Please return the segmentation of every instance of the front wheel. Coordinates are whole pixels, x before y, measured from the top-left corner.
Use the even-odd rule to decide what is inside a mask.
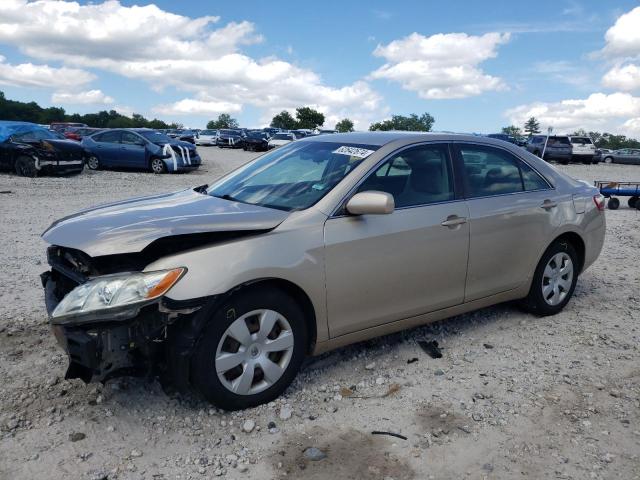
[[[153,173],[157,174],[161,174],[167,172],[166,165],[162,159],[158,158],[153,158],[151,161],[151,169]]]
[[[15,162],[15,170],[17,174],[24,177],[28,177],[32,178],[36,177],[38,173],[38,169],[36,167],[35,159],[31,157],[27,156],[19,156]]]
[[[640,208],[638,205],[640,198],[640,197],[636,196],[633,196],[628,199],[628,206],[633,209],[633,208],[637,208],[640,209]]]
[[[216,312],[198,342],[191,363],[191,380],[193,385],[208,401],[226,410],[237,410],[256,406],[273,400],[283,393],[295,377],[304,358],[307,345],[307,331],[303,311],[293,299],[282,291],[268,288],[234,295]]]
[[[100,163],[98,157],[97,157],[93,155],[88,158],[86,163],[87,167],[91,170],[96,170],[100,169]]]
[[[614,163],[613,162],[613,158],[609,156],[608,156],[603,159],[603,161],[608,164]]]
[[[557,314],[566,306],[573,294],[577,280],[578,270],[578,258],[575,250],[571,244],[565,241],[555,241],[544,253],[536,269],[528,296],[522,302],[522,306],[527,310],[537,315],[544,316]]]

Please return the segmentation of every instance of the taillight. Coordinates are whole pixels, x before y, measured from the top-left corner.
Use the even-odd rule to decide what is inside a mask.
[[[604,211],[605,209],[605,198],[601,195],[595,195],[594,197],[593,195],[593,200],[596,206],[599,211]]]

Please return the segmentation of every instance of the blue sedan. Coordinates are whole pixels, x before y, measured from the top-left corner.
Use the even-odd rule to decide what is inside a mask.
[[[157,173],[195,170],[201,165],[201,159],[194,145],[186,142],[173,139],[164,134],[151,129],[138,128],[140,129],[113,129],[101,132],[82,138],[82,145],[89,153],[87,164],[88,168],[94,170],[102,168],[120,168],[145,169]]]

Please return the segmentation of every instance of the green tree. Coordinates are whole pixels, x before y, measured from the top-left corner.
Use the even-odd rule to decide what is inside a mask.
[[[369,128],[370,131],[382,130],[383,131],[397,130],[404,131],[431,131],[432,127],[435,122],[435,118],[428,113],[425,113],[420,116],[416,114],[410,114],[409,116],[393,115],[391,119],[371,124]]]
[[[534,117],[530,117],[525,123],[524,128],[524,132],[529,135],[527,136],[531,136],[534,134],[540,133],[540,125],[536,118]]]
[[[273,117],[270,126],[274,128],[278,128],[288,130],[290,130],[298,128],[297,121],[288,111],[284,110]]]
[[[503,127],[502,129],[502,133],[505,134],[510,135],[517,138],[522,136],[522,132],[520,128],[514,125],[509,125],[511,126]]]
[[[354,123],[350,119],[346,118],[341,120],[335,125],[335,130],[338,132],[342,133],[349,132],[353,132],[354,130]]]
[[[213,120],[209,121],[206,125],[207,129],[221,129],[234,128],[238,128],[239,124],[237,120],[232,117],[228,113],[224,113],[219,115],[217,120]]]
[[[296,127],[300,129],[313,129],[323,125],[325,120],[324,114],[313,109],[309,107],[301,107],[296,109]]]

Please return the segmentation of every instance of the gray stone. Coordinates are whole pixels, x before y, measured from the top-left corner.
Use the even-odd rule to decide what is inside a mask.
[[[304,450],[303,457],[311,461],[318,461],[322,460],[328,456],[321,450],[315,447],[310,447]]]

